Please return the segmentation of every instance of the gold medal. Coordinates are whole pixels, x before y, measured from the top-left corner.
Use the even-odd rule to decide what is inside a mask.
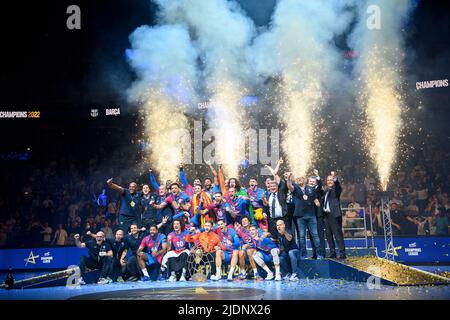
[[[130,204],[131,207],[134,207],[135,206],[135,202],[133,201],[131,201]]]

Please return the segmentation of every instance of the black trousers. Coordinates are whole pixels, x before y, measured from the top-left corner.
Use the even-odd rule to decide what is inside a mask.
[[[80,273],[82,277],[85,275],[87,267],[88,269],[94,270],[98,269],[100,272],[100,278],[103,278],[110,277],[111,265],[113,262],[113,258],[108,256],[102,257],[98,260],[87,256],[81,256],[80,259]]]
[[[156,225],[157,223],[157,219],[155,218],[147,217],[143,217],[139,226],[140,227],[144,227],[148,230],[149,230],[151,225]]]
[[[172,272],[178,273],[182,271],[182,269],[187,267],[186,264],[188,258],[188,254],[184,252],[177,257],[175,257],[169,258],[167,263],[168,267],[169,273]]]
[[[295,223],[293,217],[295,208],[294,204],[287,204],[287,213],[285,223],[287,228],[292,229],[292,227]]]
[[[116,282],[119,276],[123,276],[123,275],[126,271],[126,266],[124,266],[122,267],[118,258],[114,257],[112,262],[111,264],[111,268],[110,272],[111,278],[114,282]]]
[[[124,272],[126,278],[133,277],[139,278],[140,276],[140,269],[138,263],[137,256],[135,255],[133,255],[129,257],[126,262],[125,272]]]
[[[311,244],[313,252],[313,256],[315,257],[319,254],[323,256],[324,257],[326,256],[325,235],[326,230],[325,232],[326,227],[325,223],[324,218],[323,216],[316,216],[317,222],[317,230],[319,237],[321,249],[319,253],[317,251],[314,241],[311,241]],[[312,239],[312,235],[310,230],[308,228],[308,235],[309,239]]]
[[[345,254],[345,249],[344,236],[342,230],[342,216],[335,217],[330,213],[324,213],[324,219],[326,223],[326,233],[328,245],[330,250],[330,254],[336,254],[335,245],[335,240],[339,250],[339,254],[341,255]]]
[[[129,231],[129,229],[132,224],[138,224],[139,227],[140,223],[140,222],[138,218],[129,216],[120,215],[119,218],[119,227],[126,235]]]

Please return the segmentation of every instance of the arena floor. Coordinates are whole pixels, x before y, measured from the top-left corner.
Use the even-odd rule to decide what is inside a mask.
[[[267,282],[242,281],[228,282],[223,280],[219,282],[206,281],[202,283],[189,281],[184,283],[154,282],[117,283],[106,285],[86,285],[79,288],[54,287],[48,288],[17,290],[0,290],[0,300],[54,300],[77,299],[87,300],[118,299],[122,300],[133,299],[165,300],[169,299],[178,300],[225,300],[229,299],[236,300],[242,299],[249,300],[318,300],[341,299],[370,300],[406,300],[410,299],[429,300],[445,300],[450,299],[450,286],[414,286],[404,287],[382,286],[378,289],[368,289],[365,283],[328,279],[317,279],[311,280],[303,279],[298,282],[277,282],[273,281]]]

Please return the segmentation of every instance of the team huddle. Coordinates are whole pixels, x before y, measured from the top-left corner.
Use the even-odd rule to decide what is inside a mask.
[[[329,249],[328,258],[346,258],[342,229],[342,216],[339,200],[341,189],[339,182],[334,172],[327,176],[324,188],[316,169],[310,178],[295,177],[289,171],[281,177],[277,174],[284,160],[280,159],[274,169],[267,167],[273,175],[265,180],[265,189],[259,187],[256,177],[249,178],[249,188],[243,188],[237,178],[225,179],[221,164],[217,173],[214,167],[210,165],[214,179],[206,178],[202,184],[200,179],[195,179],[192,185],[187,181],[182,163],[178,181],[159,185],[150,170],[150,183],[157,192],[152,192],[149,185],[143,185],[141,192],[133,181],[127,189],[115,184],[110,178],[107,182],[108,186],[119,193],[121,200],[119,220],[120,229],[116,231],[114,239],[106,239],[104,232],[88,233],[81,243],[79,234],[74,236],[77,247],[88,249],[89,255],[80,257],[80,284],[85,284],[84,277],[88,269],[98,269],[100,273],[99,285],[119,281],[188,281],[193,275],[188,266],[188,257],[195,257],[198,265],[202,264],[200,257],[208,255],[212,261],[207,273],[210,280],[217,281],[225,277],[228,281],[249,279],[262,280],[298,280],[297,272],[299,261],[307,259],[306,232],[309,232],[314,259],[322,259],[326,256],[325,243],[325,233]],[[335,239],[339,249],[338,257],[335,248]]]

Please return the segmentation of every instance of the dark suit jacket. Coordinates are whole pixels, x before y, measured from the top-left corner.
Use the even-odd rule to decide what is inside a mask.
[[[287,185],[284,179],[281,179],[278,188],[277,197],[282,209],[282,216],[285,217],[287,213],[287,205],[286,200],[287,192],[288,190]],[[269,201],[267,209],[267,213],[270,218],[273,218],[270,214],[270,208],[271,204],[269,199],[271,194],[269,193],[267,200]]]
[[[322,202],[322,199],[324,195],[323,185],[321,179],[317,179],[316,191],[318,199]],[[316,215],[318,217],[322,217],[322,205],[321,203],[321,207],[315,207]]]
[[[293,194],[295,206],[294,217],[311,216],[315,216],[315,208],[314,199],[318,199],[316,189],[309,186],[305,186],[305,192],[303,193],[299,185],[293,184],[295,190]],[[305,195],[308,197],[305,201],[303,197]]]
[[[323,193],[321,204],[322,212],[325,208],[325,198],[328,192],[328,199],[331,215],[335,217],[339,217],[343,215],[342,214],[340,202],[340,196],[342,191],[342,187],[337,179],[334,186],[330,189],[326,187]]]

